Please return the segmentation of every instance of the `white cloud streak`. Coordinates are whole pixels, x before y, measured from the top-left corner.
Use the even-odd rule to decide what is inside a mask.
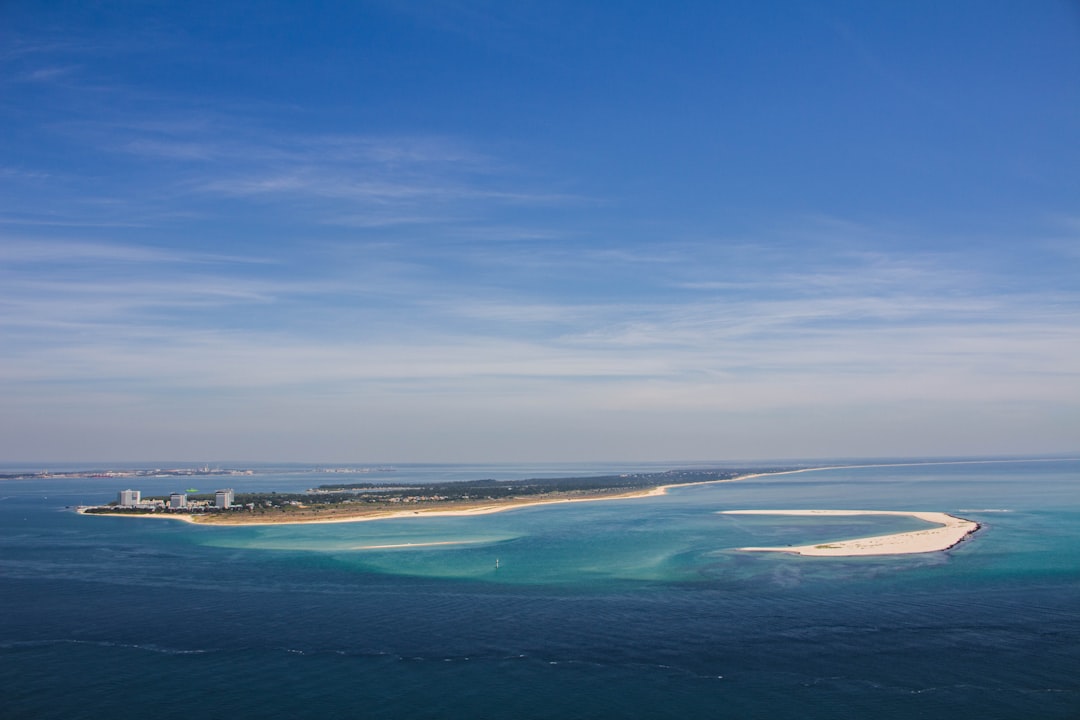
[[[738,408],[929,397],[1051,398],[1080,403],[1079,385],[1075,358],[1080,356],[1077,295],[1033,292],[1005,297],[968,289],[958,297],[936,292],[940,280],[931,277],[912,289],[919,276],[902,273],[908,291],[882,295],[870,291],[899,287],[890,268],[880,278],[867,275],[851,282],[819,282],[820,274],[786,276],[794,297],[663,300],[656,302],[530,302],[501,290],[469,291],[443,278],[437,287],[391,277],[385,285],[354,285],[341,277],[294,281],[222,275],[101,282],[92,273],[57,280],[17,278],[0,294],[0,328],[23,341],[6,345],[0,383],[41,388],[106,383],[152,393],[208,389],[297,394],[312,388],[446,390],[507,385],[523,388],[538,403],[551,393],[572,392],[610,407],[667,408]],[[140,263],[150,271],[207,260],[203,256],[101,245],[78,247],[9,245],[0,256],[10,262],[42,263],[71,257],[105,266],[113,262]],[[332,329],[289,319],[310,298],[325,308],[330,295],[354,299],[336,310]],[[265,328],[220,329],[217,323],[255,306],[273,309]],[[212,316],[189,315],[199,309],[216,309]],[[364,304],[391,302],[379,311]],[[386,313],[378,328],[370,319]]]

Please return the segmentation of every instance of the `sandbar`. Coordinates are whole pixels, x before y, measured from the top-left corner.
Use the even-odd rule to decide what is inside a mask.
[[[765,552],[784,552],[808,556],[839,557],[913,554],[934,552],[947,550],[958,544],[980,528],[978,523],[941,512],[844,510],[733,510],[720,512],[724,514],[809,516],[893,515],[914,517],[937,526],[923,530],[851,539],[811,545],[774,547],[743,547],[738,549],[742,551]]]
[[[349,549],[356,550],[374,550],[427,547],[440,546],[476,544],[483,541],[464,540],[456,541],[450,541],[410,542],[403,543],[372,545],[365,545],[355,546]]]

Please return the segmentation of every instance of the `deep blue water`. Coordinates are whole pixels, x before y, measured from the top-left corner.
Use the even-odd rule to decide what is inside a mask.
[[[62,479],[0,482],[0,683],[3,718],[359,717],[368,718],[939,718],[952,711],[982,718],[1078,718],[1080,708],[1080,460],[869,468],[817,471],[675,490],[666,497],[543,507],[469,518],[426,518],[314,526],[215,528],[161,520],[77,516],[65,506],[110,501],[123,486],[160,494],[189,484],[175,480]],[[885,517],[809,518],[717,515],[718,510],[744,508],[789,508],[942,510],[980,521],[985,529],[949,552],[893,558],[811,558],[737,552],[737,546],[794,544],[916,529],[916,520]],[[642,469],[634,466],[551,466],[400,466],[394,474],[359,477],[396,482],[570,474]],[[240,489],[300,490],[327,479],[299,468],[266,467],[274,472],[229,481]],[[377,550],[369,546],[409,543],[461,543]]]

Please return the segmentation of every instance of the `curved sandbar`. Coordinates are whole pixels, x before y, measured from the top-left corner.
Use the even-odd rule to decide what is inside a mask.
[[[947,550],[958,544],[981,527],[978,523],[940,512],[869,511],[855,510],[734,510],[721,512],[725,514],[742,514],[810,516],[892,515],[913,517],[939,526],[923,530],[887,535],[875,536],[811,545],[775,547],[745,547],[737,549],[745,551],[785,552],[808,556],[828,556],[835,557],[913,554]]]

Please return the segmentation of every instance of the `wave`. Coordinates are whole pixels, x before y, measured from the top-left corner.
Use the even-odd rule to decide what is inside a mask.
[[[221,649],[201,648],[189,649],[164,647],[156,644],[125,643],[125,642],[101,640],[87,640],[71,638],[61,638],[61,639],[0,642],[0,650],[11,650],[27,648],[38,648],[69,645],[78,645],[103,648],[131,649],[151,652],[166,655],[195,655],[224,651]]]

